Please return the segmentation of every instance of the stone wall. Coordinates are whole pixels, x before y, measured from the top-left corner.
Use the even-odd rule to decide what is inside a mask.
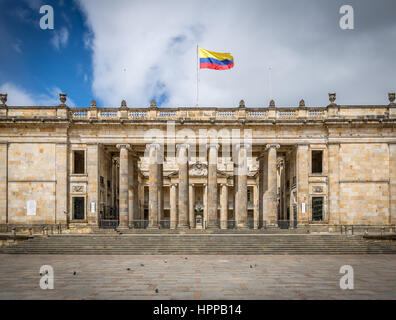
[[[340,223],[355,224],[389,224],[389,155],[388,144],[376,144],[344,144],[340,145],[339,160],[339,219]]]
[[[10,143],[8,147],[8,222],[12,224],[15,223],[38,224],[50,223],[51,224],[55,223],[56,174],[55,166],[56,154],[55,144],[45,143]],[[27,215],[27,200],[35,200],[36,204],[36,215]]]

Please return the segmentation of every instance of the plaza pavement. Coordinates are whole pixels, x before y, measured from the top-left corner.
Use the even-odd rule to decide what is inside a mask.
[[[396,299],[396,255],[267,255],[182,256],[178,255],[117,256],[101,255],[10,255],[2,254],[0,258],[0,299]],[[52,265],[55,274],[53,290],[42,290],[39,285],[40,277],[39,272],[41,265]],[[340,290],[339,281],[342,276],[339,272],[342,265],[351,265],[354,270],[354,290]]]

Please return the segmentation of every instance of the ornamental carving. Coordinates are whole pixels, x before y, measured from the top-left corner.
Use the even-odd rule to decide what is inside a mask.
[[[207,174],[207,166],[204,164],[200,163],[196,163],[192,165],[190,169],[190,175],[193,176],[206,176]]]
[[[72,192],[75,193],[84,193],[85,191],[85,186],[81,185],[76,185],[72,186]]]
[[[388,97],[390,102],[390,104],[394,104],[394,103],[396,96],[395,92],[391,93],[388,93]]]
[[[313,186],[312,189],[314,193],[323,193],[323,187],[321,186]]]
[[[336,93],[329,93],[329,100],[331,104],[335,104],[336,97]]]

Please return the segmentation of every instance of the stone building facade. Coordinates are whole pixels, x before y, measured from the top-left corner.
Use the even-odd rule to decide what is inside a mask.
[[[124,100],[119,108],[98,108],[93,100],[89,108],[69,108],[66,104],[66,94],[60,94],[61,103],[57,106],[23,107],[7,106],[7,94],[1,94],[0,117],[0,231],[13,226],[22,227],[63,225],[72,230],[87,232],[114,225],[120,229],[137,228],[203,228],[296,228],[309,225],[332,226],[341,225],[370,225],[383,226],[396,224],[396,113],[395,94],[390,92],[388,105],[374,105],[344,106],[335,103],[335,94],[329,94],[330,105],[323,107],[306,107],[302,99],[298,107],[276,107],[273,100],[268,107],[248,108],[242,100],[236,108],[187,107],[179,108],[158,108],[153,100],[148,108],[128,108]]]

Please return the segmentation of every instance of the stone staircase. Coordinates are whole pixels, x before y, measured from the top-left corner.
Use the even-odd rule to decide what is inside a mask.
[[[175,254],[186,255],[196,254],[207,255],[245,255],[268,254],[386,254],[396,253],[396,243],[393,241],[367,240],[358,235],[352,236],[324,234],[291,234],[287,235],[279,234],[261,234],[235,234],[231,235],[225,234],[143,234],[114,235],[108,234],[90,234],[88,235],[62,235],[38,236],[14,245],[0,249],[0,253],[5,254],[65,254],[98,255],[102,254],[121,255]]]

